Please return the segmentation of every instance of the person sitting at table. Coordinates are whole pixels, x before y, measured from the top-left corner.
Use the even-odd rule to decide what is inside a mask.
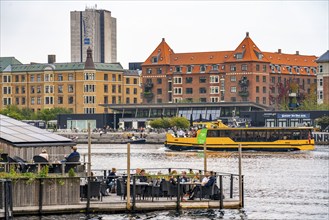
[[[192,182],[200,182],[200,174],[197,172],[196,172],[194,177],[192,178]]]
[[[68,160],[73,157],[77,156],[81,157],[80,156],[79,152],[77,152],[77,146],[73,146],[70,148],[74,151],[72,152],[66,157],[64,158],[66,159],[62,160],[62,162],[66,162]]]
[[[147,176],[145,176],[145,169],[142,169],[140,173],[140,176],[138,178],[140,182],[147,182]]]
[[[181,183],[185,183],[188,182],[188,179],[186,171],[182,171],[182,175],[180,176],[178,180],[180,184]],[[183,185],[181,188],[182,192],[181,190],[181,201],[185,201],[183,197],[187,194],[187,189],[186,185]]]
[[[206,172],[205,175],[206,176],[202,179],[201,186],[207,186],[211,184],[211,185],[214,184],[215,181],[214,180],[210,181],[209,182],[210,178],[209,179],[210,175],[210,172]],[[200,192],[200,186],[198,186],[196,185],[193,189],[191,194],[188,200],[194,200],[195,197],[198,192]]]
[[[115,179],[117,178],[116,173],[116,168],[112,168],[110,173],[109,174],[107,178],[107,183],[109,191],[110,192],[115,193]]]
[[[43,157],[47,160],[49,160],[49,156],[46,149],[44,147],[42,150],[42,153],[39,154],[39,156]]]

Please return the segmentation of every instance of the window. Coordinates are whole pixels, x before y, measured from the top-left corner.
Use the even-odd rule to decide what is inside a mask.
[[[34,94],[35,92],[35,86],[31,86],[30,88],[31,94]]]
[[[71,81],[73,81],[74,77],[73,79],[73,74],[71,72],[68,76],[68,80]]]
[[[235,88],[234,86],[230,88],[231,93],[236,93],[236,86]]]
[[[31,97],[31,105],[34,105],[35,103],[35,97]]]
[[[118,93],[121,93],[121,85],[118,85]]]
[[[201,98],[200,97],[199,102],[203,103],[207,102],[207,99],[205,98]]]
[[[104,74],[104,81],[108,81],[108,74]]]
[[[46,106],[48,104],[54,104],[54,98],[52,97],[45,97],[45,102]]]
[[[138,81],[135,77],[133,80],[133,84],[136,85],[138,84]]]
[[[84,92],[95,92],[95,85],[84,85]]]
[[[158,62],[158,58],[155,56],[151,58],[152,63],[157,63]]]
[[[112,82],[115,82],[116,80],[116,75],[114,74],[112,74]]]
[[[192,71],[192,66],[190,65],[188,66],[187,67],[187,73],[191,73]]]
[[[174,84],[182,84],[182,77],[174,77]]]
[[[210,76],[210,83],[219,83],[219,76]]]
[[[162,94],[162,89],[157,89],[157,94],[160,94],[158,95]]]
[[[34,82],[35,78],[35,76],[34,75],[30,75],[30,82]]]
[[[259,97],[256,97],[256,103],[259,103]]]
[[[264,85],[263,90],[264,95],[266,92],[266,87]]]
[[[37,97],[37,104],[40,105],[41,103],[41,97]]]
[[[256,82],[259,82],[259,76],[256,76]]]
[[[323,66],[321,64],[319,67],[319,72],[322,73],[323,71]]]
[[[21,89],[21,93],[24,94],[25,94],[26,91],[25,86],[22,86]],[[54,87],[52,86],[51,86],[52,88]],[[53,90],[52,91],[53,93]]]
[[[39,73],[37,76],[37,81],[40,82],[41,82],[41,75]]]
[[[96,97],[94,96],[84,96],[84,104],[94,104],[96,100]]]
[[[130,88],[126,88],[126,94],[130,94]]]
[[[41,89],[42,87],[41,86],[37,86],[37,93],[41,93]]]
[[[206,67],[203,63],[201,66],[200,64],[200,72],[203,73],[206,71]]]
[[[134,104],[137,104],[137,98],[134,98],[133,101]],[[161,103],[163,101],[159,101],[159,100],[163,100],[162,99],[158,99],[158,101],[158,103]]]
[[[275,93],[275,87],[271,87],[271,93]]]
[[[147,68],[147,74],[152,74],[152,69],[151,68]]]
[[[15,104],[18,105],[19,105],[20,102],[19,99],[20,101],[19,97],[16,97],[15,100]]]
[[[263,72],[266,72],[267,70],[267,65],[265,63],[263,66]]]
[[[205,87],[201,87],[200,89],[199,87],[199,92],[200,94],[204,94],[208,92],[207,91]]]
[[[45,93],[53,93],[54,91],[54,87],[52,86],[45,86]]]
[[[84,113],[87,114],[94,114],[95,112],[95,108],[84,108]]]
[[[236,80],[236,76],[231,76],[230,78],[231,82],[235,82]]]
[[[157,84],[162,84],[162,79],[161,78],[157,78]]]
[[[21,77],[21,81],[24,82],[26,81],[26,79],[25,75],[22,75]]]
[[[186,79],[186,83],[192,83],[193,79],[192,77],[187,77]]]
[[[95,74],[93,73],[85,73],[84,76],[84,80],[95,80]]]
[[[281,83],[281,77],[279,75],[278,79],[278,83]]]
[[[19,82],[19,75],[16,75],[15,78],[15,82]]]
[[[68,99],[68,104],[73,104],[74,102],[74,97],[73,96],[69,96]]]
[[[259,86],[256,86],[256,93],[259,93]]]
[[[19,87],[17,85],[15,88],[15,93],[18,94],[19,94]]]
[[[217,71],[219,68],[220,67],[216,64],[215,64],[213,65],[212,66],[212,70]]]
[[[263,97],[263,104],[266,104],[266,97]]]
[[[116,85],[112,85],[112,93],[116,93]]]
[[[266,83],[266,76],[263,76],[262,78],[264,83],[265,81]]]
[[[127,85],[130,84],[130,78],[126,78],[126,83]]]
[[[11,105],[11,98],[3,98],[3,105]]]
[[[63,81],[63,75],[62,74],[58,74],[58,81]]]
[[[108,93],[108,85],[104,85],[104,93]]]
[[[323,91],[319,91],[319,99],[321,99],[322,101],[323,97]]]
[[[116,104],[116,96],[112,96],[112,104]]]
[[[193,94],[193,88],[186,88],[186,94]]]
[[[182,88],[180,87],[175,87],[174,90],[174,94],[182,94]]]
[[[45,74],[44,76],[44,80],[45,82],[52,81],[53,81],[53,74]]]
[[[59,97],[58,98],[58,104],[63,104],[63,97],[61,96]]]
[[[275,83],[275,77],[271,77],[271,83]]]
[[[219,98],[217,97],[210,97],[210,102],[219,102]]]
[[[63,93],[63,85],[59,85],[58,88],[58,93]]]
[[[104,101],[103,99],[104,103],[104,104],[108,104],[108,96],[104,96]]]
[[[221,68],[221,70],[225,70],[225,65],[222,65]]]
[[[219,87],[217,86],[210,86],[210,94],[219,94]]]
[[[129,104],[130,102],[130,98],[128,96],[126,99],[126,104]]]
[[[3,94],[11,94],[11,87],[3,87]]]
[[[234,72],[236,71],[236,65],[235,64],[231,64],[230,66],[230,70]]]
[[[3,76],[3,82],[11,82],[11,76],[5,76],[7,75]]]
[[[118,75],[118,81],[121,81],[121,75]]]
[[[74,92],[74,88],[72,84],[69,84],[68,87],[68,93],[73,93]]]
[[[241,67],[242,72],[243,71],[247,71],[248,69],[248,65],[246,64],[242,64]]]
[[[133,94],[135,94],[136,96],[137,92],[137,88],[133,88]]]
[[[176,71],[174,72],[181,72],[181,67],[180,66],[176,66],[175,69]]]
[[[157,74],[162,74],[162,68],[157,68]]]
[[[206,83],[206,77],[200,77],[199,80],[200,83]]]
[[[310,82],[310,79],[307,79],[307,84],[310,84],[311,80]]]
[[[319,86],[323,87],[321,86],[323,86],[323,79],[321,77],[319,80]]]
[[[241,53],[237,53],[236,55],[236,59],[242,59],[243,58],[243,54]]]

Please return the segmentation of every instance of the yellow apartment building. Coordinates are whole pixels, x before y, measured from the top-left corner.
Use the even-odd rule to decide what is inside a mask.
[[[141,103],[141,94],[140,77],[137,71],[124,70],[120,63],[94,63],[92,59],[92,52],[90,48],[87,51],[87,58],[85,62],[61,63],[56,63],[54,55],[50,55],[46,64],[33,63],[29,64],[23,64],[13,57],[0,57],[0,109],[4,108],[8,105],[15,105],[21,108],[29,108],[35,111],[40,111],[41,109],[59,107],[70,109],[75,113],[84,113],[88,114],[101,113],[108,113],[109,109],[99,105],[101,104],[128,104],[132,103],[136,104]]]

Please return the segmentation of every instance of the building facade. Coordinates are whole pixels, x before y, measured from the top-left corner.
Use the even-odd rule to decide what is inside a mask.
[[[84,113],[89,114],[102,113],[110,111],[99,104],[110,104],[141,103],[141,96],[140,77],[138,73],[132,72],[127,73],[118,62],[110,64],[104,63],[94,63],[92,59],[92,52],[90,48],[87,54],[86,62],[68,63],[53,63],[49,62],[46,64],[23,64],[12,57],[4,57],[0,58],[1,65],[0,72],[0,109],[4,108],[8,105],[16,105],[22,108],[26,107],[35,111],[39,111],[44,108],[48,109],[56,107],[61,107],[71,109],[73,113]]]
[[[93,57],[95,62],[106,63],[112,63],[117,62],[117,43],[116,22],[116,18],[112,17],[110,11],[104,10],[98,10],[94,8],[86,8],[86,11],[71,11],[71,62],[82,62],[86,60],[86,56],[85,52],[89,46],[93,52]]]
[[[318,65],[317,82],[317,100],[318,104],[329,104],[329,50],[327,50],[323,55],[319,57],[316,61]]]
[[[264,105],[273,107],[274,109],[279,108],[280,105],[289,103],[291,108],[298,106],[300,100],[308,93],[310,93],[312,85],[316,85],[316,76],[317,66],[315,62],[317,56],[300,55],[298,51],[294,54],[283,54],[280,48],[277,52],[262,52],[252,40],[247,32],[246,36],[236,49],[232,51],[202,52],[192,53],[175,53],[166,42],[164,38],[142,65],[142,77],[143,103],[176,103],[180,102],[187,103],[224,102],[253,102]]]

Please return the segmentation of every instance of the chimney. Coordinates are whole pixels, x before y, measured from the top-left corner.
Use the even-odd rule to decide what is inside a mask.
[[[87,53],[87,57],[85,62],[85,66],[84,69],[95,69],[95,67],[92,57],[92,49],[89,47],[88,46]]]
[[[249,37],[249,32],[246,32],[246,37]]]
[[[162,42],[165,42],[165,38],[162,38]]]
[[[296,55],[299,55],[299,51],[296,51]]]
[[[56,55],[48,55],[48,64],[52,64],[56,62]]]
[[[278,49],[278,53],[281,54],[281,49]]]

